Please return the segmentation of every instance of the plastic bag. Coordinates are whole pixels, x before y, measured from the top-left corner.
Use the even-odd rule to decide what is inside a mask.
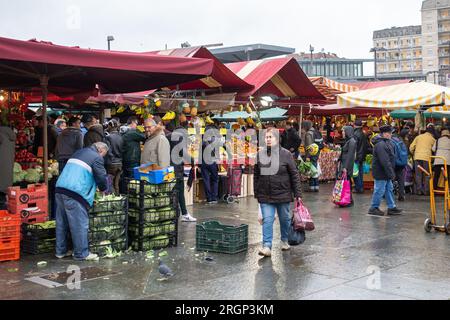
[[[300,230],[313,231],[315,228],[315,226],[309,211],[301,199],[297,199],[295,203],[294,213],[293,218],[294,227],[296,230]]]
[[[333,192],[333,203],[339,206],[346,206],[351,204],[351,189],[350,182],[345,175],[343,178],[337,181],[336,182]]]
[[[359,165],[356,163],[354,163],[353,170],[353,177],[355,178],[359,176]]]
[[[292,246],[297,246],[304,243],[306,239],[306,235],[304,230],[295,230],[293,222],[290,227],[288,239],[288,244]]]

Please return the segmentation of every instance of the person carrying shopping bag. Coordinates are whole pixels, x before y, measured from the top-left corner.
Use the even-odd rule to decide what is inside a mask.
[[[343,136],[345,140],[345,143],[342,149],[341,155],[339,161],[339,165],[338,176],[348,180],[349,182],[353,177],[354,169],[357,151],[357,141],[354,136],[354,131],[353,127],[349,126],[345,126],[343,129]],[[354,205],[352,193],[351,182],[350,185],[350,198],[351,200],[349,204],[340,207],[350,207]]]
[[[266,257],[270,257],[272,248],[273,236],[273,227],[276,211],[280,222],[281,236],[281,249],[285,251],[290,249],[288,242],[289,233],[291,224],[290,207],[294,199],[300,199],[302,194],[300,176],[291,152],[281,147],[279,143],[279,132],[273,128],[269,128],[265,133],[265,147],[261,149],[258,155],[258,161],[255,167],[254,180],[254,194],[260,205],[261,213],[259,219],[263,229],[263,245],[258,254]]]

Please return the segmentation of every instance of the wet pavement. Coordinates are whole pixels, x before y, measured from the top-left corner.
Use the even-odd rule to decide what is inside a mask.
[[[288,299],[292,300],[329,299],[435,299],[450,300],[450,237],[438,232],[424,233],[423,224],[429,210],[428,197],[409,198],[398,206],[406,210],[402,217],[372,217],[367,215],[371,197],[369,193],[355,196],[355,207],[347,209],[336,209],[330,201],[332,185],[325,185],[319,194],[305,194],[304,200],[315,220],[316,230],[308,233],[306,243],[282,254],[280,249],[278,220],[275,224],[273,256],[270,260],[257,256],[262,235],[261,228],[257,221],[257,202],[251,198],[241,199],[240,203],[231,205],[222,204],[212,207],[198,205],[190,209],[200,221],[215,220],[234,225],[244,223],[249,225],[249,252],[233,255],[196,252],[195,247],[195,224],[180,223],[179,247],[166,250],[168,255],[161,258],[176,274],[171,279],[163,281],[158,271],[158,262],[156,258],[148,258],[145,253],[129,253],[112,260],[104,259],[97,262],[76,263],[70,259],[58,261],[50,255],[32,256],[22,256],[21,261],[0,263],[0,299],[191,299],[196,300],[219,299]],[[81,281],[78,287],[71,275],[78,267],[81,271]],[[41,261],[46,261],[48,265],[40,267],[36,264]],[[206,261],[204,256],[211,256],[214,260]]]

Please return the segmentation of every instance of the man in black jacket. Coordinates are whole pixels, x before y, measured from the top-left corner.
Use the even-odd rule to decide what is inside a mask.
[[[393,181],[395,178],[395,149],[391,141],[392,135],[392,126],[384,126],[380,128],[380,136],[374,138],[374,145],[372,169],[375,182],[374,190],[371,207],[369,211],[369,215],[380,216],[384,216],[384,212],[379,209],[383,197],[385,197],[388,205],[388,215],[398,215],[403,211],[396,207],[393,189]]]
[[[171,164],[174,168],[175,173],[176,177],[176,186],[178,201],[182,216],[182,222],[195,222],[198,220],[192,216],[187,210],[185,197],[184,174],[185,157],[185,151],[187,152],[188,139],[189,139],[187,128],[187,122],[181,122],[180,125],[171,132],[166,136],[169,141],[170,145],[171,153]],[[165,128],[172,129],[172,125],[168,124]]]
[[[369,142],[367,137],[362,128],[363,125],[361,120],[356,120],[355,123],[354,137],[357,142],[357,150],[355,162],[359,168],[359,176],[354,179],[355,183],[355,193],[364,193],[363,176],[364,174],[363,169],[363,165],[365,161],[369,146]]]
[[[288,150],[293,154],[295,160],[296,159],[297,159],[299,155],[299,148],[301,144],[301,139],[298,132],[294,127],[293,124],[288,122],[286,125],[286,129],[282,136],[282,144],[281,142],[282,147]]]
[[[72,156],[75,152],[83,148],[83,138],[81,130],[81,120],[76,117],[71,117],[68,122],[68,127],[59,135],[57,139],[56,150],[56,157],[58,161],[59,167],[59,173],[61,174],[67,162]]]
[[[113,119],[108,122],[108,136],[106,137],[106,141],[109,148],[109,152],[105,158],[105,163],[106,169],[108,174],[112,176],[114,189],[116,195],[120,195],[120,181],[122,173],[122,163],[123,143],[123,139],[119,132],[120,124],[117,120]]]

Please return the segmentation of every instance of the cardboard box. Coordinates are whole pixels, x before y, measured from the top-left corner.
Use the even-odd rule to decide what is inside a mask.
[[[241,183],[241,193],[239,197],[237,198],[243,198],[247,197],[247,191],[248,185],[247,187],[248,181],[248,176],[247,174],[243,174],[242,176]]]
[[[194,203],[202,203],[206,202],[206,197],[204,189],[203,179],[197,179],[194,183],[194,191],[193,189],[194,195]]]

